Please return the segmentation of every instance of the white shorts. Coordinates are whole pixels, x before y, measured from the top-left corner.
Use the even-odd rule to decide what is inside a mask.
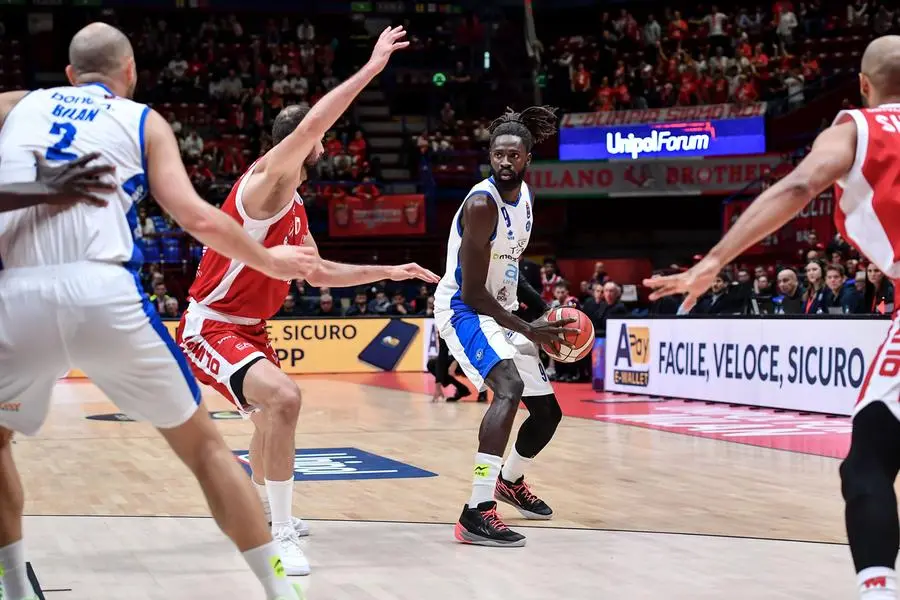
[[[471,383],[480,391],[487,389],[485,379],[497,363],[505,359],[512,359],[524,383],[524,397],[540,396],[553,394],[553,388],[546,375],[539,357],[537,346],[521,334],[503,328],[491,317],[480,315],[468,308],[435,312],[435,323],[442,338],[446,341],[449,351],[456,360]]]
[[[896,419],[900,420],[900,310],[893,317],[885,338],[872,361],[866,374],[853,412],[854,416],[861,410],[873,402],[881,401],[890,409]]]
[[[182,424],[194,414],[200,401],[200,390],[182,353],[167,332],[155,309],[141,290],[136,276],[121,266],[101,263],[75,263],[49,267],[17,268],[0,271],[0,426],[29,435],[37,434],[48,413],[52,390],[57,380],[72,368],[80,369],[124,412],[134,419],[147,421],[159,428],[171,428]]]

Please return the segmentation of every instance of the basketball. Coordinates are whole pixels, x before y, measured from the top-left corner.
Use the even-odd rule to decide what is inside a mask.
[[[567,319],[575,319],[573,323],[568,323],[563,327],[577,329],[577,333],[571,333],[560,335],[575,345],[573,349],[559,344],[542,344],[542,349],[552,358],[556,361],[564,363],[572,363],[582,359],[590,353],[594,345],[595,333],[593,325],[588,316],[580,310],[573,307],[559,307],[551,310],[547,317],[550,322],[561,321]]]

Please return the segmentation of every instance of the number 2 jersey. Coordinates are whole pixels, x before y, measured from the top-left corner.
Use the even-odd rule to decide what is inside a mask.
[[[467,195],[466,200],[476,194],[487,195],[497,204],[498,211],[497,224],[490,242],[490,262],[484,288],[510,313],[519,307],[517,292],[519,269],[518,261],[528,245],[533,224],[533,198],[530,188],[526,183],[522,183],[519,195],[515,203],[504,202],[491,177],[475,185]],[[435,311],[455,310],[465,308],[461,296],[463,272],[459,254],[463,235],[463,222],[462,215],[465,200],[454,217],[449,235],[445,274],[438,285],[435,295]]]
[[[137,221],[137,203],[147,195],[148,187],[144,133],[144,125],[150,108],[126,98],[118,97],[102,84],[95,83],[76,87],[61,87],[31,91],[11,110],[0,131],[0,183],[29,182],[35,180],[35,151],[53,165],[99,151],[101,156],[94,164],[106,163],[115,167],[115,173],[104,177],[118,184],[117,190],[98,194],[109,202],[104,208],[81,203],[68,207],[41,205],[0,214],[0,258],[4,268],[33,267],[87,261],[119,264],[136,271],[144,260],[139,247],[135,242],[135,232],[140,225]]]

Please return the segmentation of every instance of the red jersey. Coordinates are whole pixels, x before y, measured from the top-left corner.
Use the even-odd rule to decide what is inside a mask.
[[[837,228],[845,240],[860,251],[890,279],[900,279],[900,104],[886,104],[873,109],[842,110],[835,119],[836,124],[852,119],[857,128],[857,142],[855,160],[848,174],[835,183],[835,220]]]
[[[211,249],[205,249],[197,271],[195,280],[189,291],[190,300],[223,315],[245,319],[268,319],[275,315],[282,305],[289,290],[290,280],[284,281],[273,279]],[[301,197],[295,192],[293,198],[277,215],[265,220],[256,220],[248,217],[244,209],[242,196],[245,184],[257,163],[255,161],[246,172],[237,180],[222,207],[222,211],[234,218],[244,229],[247,234],[267,247],[282,245],[303,245],[308,234],[308,221]]]

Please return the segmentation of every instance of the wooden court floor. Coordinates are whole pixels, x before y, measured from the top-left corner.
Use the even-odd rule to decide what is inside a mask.
[[[548,523],[525,522],[501,508],[509,523],[530,537],[524,549],[482,549],[455,544],[451,528],[468,496],[476,433],[485,405],[431,403],[423,375],[409,374],[403,385],[385,388],[370,376],[313,376],[297,378],[305,399],[295,443],[299,450],[353,448],[436,474],[431,477],[297,482],[294,498],[294,514],[311,520],[312,535],[304,542],[314,573],[303,581],[311,600],[364,599],[549,598],[819,598],[852,598],[853,575],[845,542],[837,460],[586,419],[565,418],[553,442],[537,459],[529,476],[533,489],[555,508],[556,518]],[[90,421],[87,416],[118,411],[90,382],[64,382],[57,386],[50,418],[38,437],[17,437],[15,455],[25,483],[29,560],[51,600],[91,598],[260,598],[254,582],[210,519],[198,487],[150,426],[141,423]],[[225,419],[217,423],[233,450],[249,446],[250,423]],[[229,404],[210,390],[204,390],[209,410],[228,410]]]

